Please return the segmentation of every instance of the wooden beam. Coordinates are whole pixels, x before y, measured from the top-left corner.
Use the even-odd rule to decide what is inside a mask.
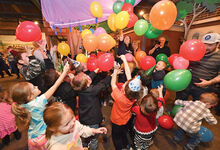
[[[39,1],[37,0],[31,0],[31,1],[41,12],[41,5]]]
[[[19,18],[23,16],[34,18],[39,18],[37,19],[41,18],[41,13],[22,13],[8,12],[1,12],[0,10],[0,17],[3,18],[13,18],[18,17]]]
[[[11,7],[18,13],[22,13],[22,11],[14,4],[12,4]]]
[[[18,1],[6,0],[0,0],[0,4],[12,4],[19,5],[28,6],[32,6],[32,4],[30,2],[17,0]]]

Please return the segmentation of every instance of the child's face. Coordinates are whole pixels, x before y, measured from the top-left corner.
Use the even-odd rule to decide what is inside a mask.
[[[92,81],[90,77],[84,73],[82,73],[84,79],[85,78],[87,80],[88,80],[87,88],[88,87],[91,85]]]
[[[62,134],[66,134],[70,133],[74,131],[75,123],[76,120],[75,117],[71,111],[71,110],[65,108],[66,110],[66,112],[61,121],[61,124],[59,128],[58,129],[58,133]]]
[[[166,63],[162,61],[159,61],[156,65],[155,69],[157,70],[161,70],[165,69],[166,65]]]
[[[21,56],[21,60],[17,61],[21,64],[26,65],[30,64],[29,63],[29,59],[27,53],[22,53]]]
[[[31,99],[33,99],[37,97],[37,96],[41,94],[41,92],[38,88],[38,86],[34,86],[34,85],[30,83],[30,87],[32,92],[32,95]]]

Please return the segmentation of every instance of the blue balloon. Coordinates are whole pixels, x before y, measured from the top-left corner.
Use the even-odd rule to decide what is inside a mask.
[[[213,140],[213,133],[207,128],[203,126],[201,126],[200,129],[199,134],[200,132],[201,138],[201,142],[209,142]]]
[[[94,33],[94,29],[90,28],[92,29],[88,29],[92,32],[93,35]]]

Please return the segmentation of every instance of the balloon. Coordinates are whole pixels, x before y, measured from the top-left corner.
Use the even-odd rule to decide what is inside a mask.
[[[182,105],[176,105],[172,108],[172,112],[171,112],[173,116],[175,116],[177,112],[178,113],[184,106]]]
[[[89,71],[93,71],[97,69],[98,68],[97,63],[97,59],[93,57],[94,58],[89,58],[87,62],[87,67]]]
[[[193,40],[188,40],[181,45],[180,50],[180,55],[186,59],[190,60],[191,61],[198,61],[203,58],[203,55],[204,57],[206,51],[206,47],[202,41],[195,39],[191,39]]]
[[[94,33],[94,29],[90,28],[92,29],[88,29],[92,32],[93,35]]]
[[[116,31],[117,29],[115,25],[116,19],[116,14],[112,13],[114,14],[111,14],[108,18],[108,19],[107,23],[109,27],[112,31]]]
[[[29,21],[25,21],[21,23],[17,26],[16,31],[16,38],[20,40],[20,41],[27,42],[37,41],[41,40],[42,36],[40,27],[35,24],[34,23],[34,22]]]
[[[116,18],[115,23],[115,25],[117,29],[123,29],[128,25],[129,19],[129,15],[127,11],[121,11],[121,12],[117,14],[115,20]]]
[[[162,115],[162,116],[158,118],[158,122],[160,126],[166,129],[172,129],[174,125],[174,121],[173,120],[170,116],[166,115]]]
[[[98,62],[98,68],[102,71],[109,71],[114,65],[114,56],[110,53],[106,53],[98,57],[97,64]]]
[[[167,29],[171,28],[175,21],[177,16],[177,9],[175,5],[172,1],[167,0],[163,0],[156,3],[152,8],[150,12],[149,17],[150,22],[154,28],[161,30],[169,30]]]
[[[101,27],[99,27],[95,30],[94,35],[96,36],[100,35],[98,34],[106,33],[105,29]]]
[[[145,56],[145,57],[141,59],[140,63],[139,63],[141,68],[144,70],[147,70],[154,66],[156,64],[156,60],[151,56]]]
[[[201,142],[211,142],[213,139],[213,133],[207,128],[203,126],[201,126],[200,129],[199,134],[200,132],[201,138]]]
[[[110,35],[106,33],[104,33],[100,34],[97,38],[98,44],[98,49],[100,49],[100,50],[105,52],[110,50],[112,48],[112,44],[111,37]]]
[[[76,57],[76,61],[86,63],[87,61],[87,57],[83,54],[78,54]]]
[[[131,13],[133,13],[133,8],[132,4],[128,3],[126,3],[122,6],[121,11],[128,11],[129,15]]]
[[[97,55],[98,58],[105,53],[101,52],[98,52]]]
[[[146,51],[144,51],[140,50],[142,51],[137,51],[136,55],[135,56],[136,59],[139,63],[142,59],[143,58],[146,56],[147,56],[145,52]]]
[[[89,52],[91,52],[97,49],[97,39],[95,35],[93,34],[89,34],[85,35],[85,37],[83,39],[83,47]]]
[[[163,61],[167,63],[168,65],[168,58],[166,54],[162,53],[161,53],[157,55],[156,58],[157,63],[159,61]]]
[[[90,58],[96,58],[98,57],[94,54],[92,54],[91,53]]]
[[[86,37],[84,36],[88,34],[92,34],[92,32],[88,29],[84,29],[86,30],[83,30],[81,34],[82,38]]]
[[[58,44],[57,49],[60,54],[66,56],[70,53],[70,49],[69,45],[64,42],[62,42]]]
[[[173,65],[174,69],[187,69],[189,65],[189,60],[185,59],[182,57],[178,57],[174,60]]]
[[[148,29],[146,33],[145,32],[145,37],[149,39],[153,39],[156,38],[161,35],[163,31],[161,30],[159,30],[155,28],[150,24],[148,25]]]
[[[134,30],[135,34],[139,36],[144,35],[148,28],[148,22],[146,20],[142,19],[141,19],[137,21],[134,26]]]
[[[133,55],[129,53],[127,53],[126,55],[125,53],[126,60],[129,62],[133,61]]]
[[[128,28],[133,27],[138,20],[138,18],[134,13],[130,13],[129,16],[129,22],[127,26]]]
[[[114,1],[113,8],[114,13],[119,14],[117,13],[121,12],[122,6],[125,4],[121,1],[116,1],[115,3]]]
[[[148,76],[152,74],[156,66],[155,64],[154,66],[149,69],[146,71],[145,72],[146,76],[147,74]]]
[[[99,18],[101,18],[103,14],[103,10],[101,4],[97,1],[93,1],[90,6],[90,11],[93,16]]]
[[[135,3],[135,0],[125,0],[124,3],[128,3],[132,4],[133,7]]]
[[[173,66],[173,62],[175,59],[175,58],[179,57],[179,54],[172,54],[168,59],[169,63]]]
[[[185,89],[189,84],[191,80],[192,76],[191,72],[187,70],[183,69],[176,69],[178,70],[174,70],[168,73],[164,78],[164,83],[166,87],[167,88],[173,91],[181,91]]]

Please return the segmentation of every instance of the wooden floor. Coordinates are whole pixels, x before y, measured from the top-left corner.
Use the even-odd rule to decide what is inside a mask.
[[[177,145],[172,144],[171,139],[172,141],[173,134],[175,133],[176,127],[175,127],[171,130],[166,130],[159,127],[159,128],[154,138],[154,143],[150,148],[150,150],[182,150],[182,148],[187,141],[187,137],[180,143]],[[114,150],[114,148],[111,137],[111,124],[110,120],[111,106],[103,106],[102,111],[103,109],[103,114],[105,118],[105,122],[103,124],[107,127],[108,131],[107,135],[100,135],[99,138],[99,150]],[[200,143],[199,148],[199,150],[220,150],[220,125],[215,125],[213,126],[209,125],[205,122],[203,122],[203,126],[205,126],[211,130],[214,135],[214,140],[209,143]],[[1,145],[2,141],[0,139],[0,150],[26,150],[27,148],[27,132],[20,127],[19,128],[22,133],[22,137],[20,140],[16,140],[11,134],[11,143],[7,146]],[[8,89],[15,83],[20,82],[25,80],[21,79],[17,80],[15,75],[12,77],[5,76],[5,78],[0,78],[0,84],[3,90],[4,89]],[[175,93],[171,93],[171,100],[167,100],[165,108],[167,111],[171,110],[174,101]],[[218,116],[214,116],[217,118],[218,122],[220,122],[220,117]]]

